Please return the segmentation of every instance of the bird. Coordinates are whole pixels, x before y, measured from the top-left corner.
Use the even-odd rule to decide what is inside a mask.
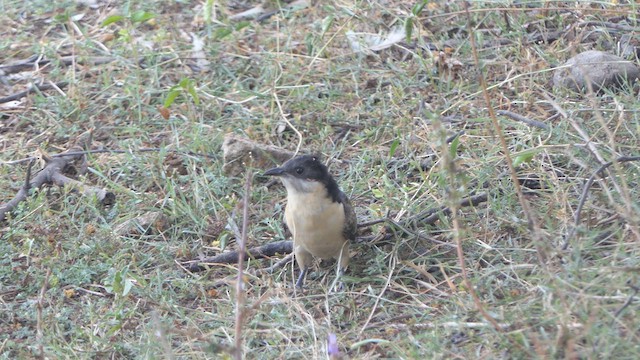
[[[285,223],[292,234],[294,255],[301,273],[296,282],[296,287],[302,289],[304,284],[306,274],[313,261],[313,257],[338,260],[338,277],[345,271],[350,261],[349,248],[349,242],[355,240],[357,228],[357,217],[348,197],[339,187],[337,183],[317,155],[300,155],[289,160],[281,166],[267,170],[263,175],[278,177],[286,188],[287,194],[287,202],[284,214]]]

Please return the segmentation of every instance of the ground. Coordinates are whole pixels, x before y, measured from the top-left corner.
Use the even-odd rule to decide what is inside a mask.
[[[640,258],[638,163],[616,162],[598,174],[599,167],[622,156],[639,156],[640,116],[637,87],[582,94],[551,88],[553,69],[575,54],[590,49],[616,53],[621,36],[638,27],[635,2],[471,2],[468,11],[460,1],[311,1],[259,20],[230,18],[258,4],[240,1],[0,1],[0,64],[7,65],[31,58],[38,65],[0,74],[0,97],[16,94],[40,83],[43,89],[0,105],[0,200],[9,202],[25,182],[30,158],[34,175],[51,157],[81,143],[84,148],[122,150],[89,154],[69,177],[115,194],[115,203],[106,205],[69,187],[47,186],[34,190],[0,225],[0,358],[208,358],[242,356],[249,358],[462,358],[466,359],[601,358],[634,359],[640,357],[638,302]],[[291,264],[269,273],[260,272],[285,256],[247,260],[239,294],[237,290],[237,263],[210,265],[202,272],[189,271],[188,262],[237,249],[246,205],[248,248],[286,239],[282,224],[285,189],[259,174],[265,170],[245,163],[240,174],[224,173],[222,143],[228,133],[264,145],[321,154],[343,190],[350,196],[362,225],[351,249],[352,262],[341,291],[330,291],[336,273],[333,263],[322,263],[310,273],[304,293],[293,289],[296,273]],[[508,111],[547,125],[530,125],[498,111]],[[462,199],[480,197],[474,206],[461,206]],[[427,221],[423,212],[447,208]],[[246,173],[253,175],[249,194],[244,188]]]

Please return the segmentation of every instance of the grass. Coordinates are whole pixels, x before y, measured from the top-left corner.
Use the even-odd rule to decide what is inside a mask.
[[[37,189],[0,228],[0,358],[195,358],[230,357],[235,340],[236,265],[218,265],[200,273],[187,273],[180,263],[236,248],[234,226],[242,226],[243,179],[227,176],[222,169],[222,140],[227,133],[294,150],[300,140],[304,151],[322,152],[338,182],[351,198],[361,223],[388,216],[400,223],[425,210],[454,204],[465,195],[488,192],[488,202],[463,208],[431,225],[407,222],[403,229],[380,224],[361,229],[362,238],[391,231],[389,239],[353,244],[352,261],[343,292],[329,293],[335,267],[325,263],[309,275],[305,294],[293,293],[294,274],[290,265],[268,275],[256,272],[279,260],[249,260],[245,277],[248,314],[242,332],[245,358],[326,358],[328,334],[336,334],[339,350],[349,358],[638,358],[640,352],[636,318],[639,257],[637,162],[617,164],[590,189],[576,233],[564,249],[585,182],[602,163],[623,155],[637,157],[640,125],[635,87],[598,95],[581,95],[550,89],[551,68],[584,49],[605,49],[620,33],[578,26],[580,21],[614,21],[624,15],[631,26],[638,8],[632,3],[536,3],[508,8],[493,2],[473,2],[471,16],[481,66],[476,65],[469,40],[470,26],[461,5],[431,2],[413,20],[412,41],[368,55],[351,52],[345,31],[380,33],[405,22],[416,2],[330,1],[261,22],[230,22],[226,17],[249,6],[232,2],[128,2],[92,7],[35,0],[28,3],[0,0],[0,55],[3,64],[41,54],[55,60],[38,71],[8,77],[0,87],[2,97],[24,90],[31,79],[70,82],[67,88],[32,94],[11,108],[0,108],[0,144],[4,161],[63,151],[81,134],[94,128],[93,147],[132,150],[129,154],[91,154],[87,160],[89,171],[78,179],[117,193],[116,205],[105,208],[71,190],[56,188]],[[249,247],[282,239],[283,189],[256,175],[249,198]],[[498,123],[511,157],[520,163],[515,169],[530,210],[523,209],[477,78],[484,73],[494,110],[508,110],[547,123],[552,130],[542,130],[499,116]],[[26,164],[0,166],[0,199],[12,199],[24,180]],[[151,212],[164,214],[149,229],[119,232],[121,224]],[[203,40],[208,67],[195,72],[192,33]],[[557,42],[526,41],[534,33],[550,34],[557,29],[561,35]],[[160,109],[173,89],[180,90],[166,119]],[[112,56],[115,61],[97,66],[81,62],[93,56]],[[76,55],[81,63],[72,68],[55,61],[61,55]],[[476,297],[466,285],[457,251],[458,241],[464,255],[466,275]],[[566,35],[570,25],[583,32],[581,42]],[[178,86],[183,79],[193,80],[195,94]],[[204,16],[205,4],[214,4],[216,18]],[[170,150],[191,151],[209,156],[172,155]],[[113,13],[124,17],[106,26],[100,25]],[[139,153],[141,147],[161,148],[159,152]],[[282,121],[285,114],[302,138]],[[527,216],[535,217],[536,233],[528,225]],[[495,329],[481,310],[498,323]],[[445,140],[461,132],[454,144]],[[589,30],[602,35],[587,38]]]

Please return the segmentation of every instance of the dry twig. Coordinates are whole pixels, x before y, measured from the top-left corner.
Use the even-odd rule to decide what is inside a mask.
[[[259,259],[291,253],[293,250],[292,241],[284,240],[252,248],[245,251],[244,258],[245,260],[252,259]],[[197,272],[206,270],[206,264],[225,264],[237,262],[239,253],[236,251],[229,251],[210,258],[199,260],[195,260],[187,262],[187,269],[192,272]]]
[[[58,89],[66,87],[69,83],[66,81],[62,81],[57,83],[35,84],[27,90],[14,94],[1,98],[0,99],[0,104],[20,99],[27,96],[31,93],[38,91],[43,91],[53,89]]]
[[[503,115],[517,121],[522,122],[530,126],[533,126],[546,130],[550,129],[548,125],[542,122],[536,120],[530,119],[521,115],[510,111],[504,110],[498,110],[497,113],[499,115]]]
[[[44,307],[44,299],[47,288],[48,290],[49,279],[52,271],[51,268],[48,268],[40,291],[36,305],[37,316],[36,333],[39,354],[37,355],[41,359],[45,359],[44,347],[43,340],[44,342],[43,320],[42,311]]]
[[[599,176],[603,176],[606,169],[615,163],[620,163],[636,161],[640,161],[640,156],[623,156],[602,165],[593,173],[584,186],[580,199],[579,203],[574,216],[574,225],[572,231],[567,235],[564,244],[563,242],[562,250],[566,250],[568,248],[570,241],[575,235],[578,226],[581,220],[581,212],[584,205],[588,196],[588,193],[595,180]]]
[[[447,216],[451,214],[451,209],[447,207],[434,208],[410,217],[401,224],[388,218],[378,219],[361,224],[357,227],[362,228],[381,223],[389,223],[383,232],[387,235],[382,236],[376,235],[372,237],[361,237],[355,242],[362,243],[384,240],[392,236],[393,232],[393,228],[398,228],[404,232],[412,236],[441,244],[450,245],[423,236],[415,232],[408,229],[408,227],[424,226],[433,224],[442,216]],[[252,248],[245,252],[244,259],[258,259],[267,258],[284,254],[290,254],[293,250],[293,245],[291,240],[283,240]],[[206,264],[227,264],[237,262],[239,254],[239,251],[230,251],[206,259],[189,261],[183,265],[191,272],[197,272],[206,270]],[[457,205],[461,207],[470,206],[474,206],[486,201],[489,195],[485,194],[481,194],[468,198],[464,199]],[[272,271],[287,264],[291,258],[286,257],[274,265],[263,271]]]
[[[244,273],[244,263],[246,255],[246,246],[248,226],[248,213],[251,184],[253,174],[248,169],[245,184],[245,190],[243,202],[243,218],[241,239],[237,242],[239,247],[237,259],[238,267],[238,271],[236,283],[236,308],[235,331],[235,350],[234,354],[236,360],[242,360],[243,355],[242,346],[242,329],[245,318],[245,293],[243,271]]]
[[[81,182],[63,175],[64,170],[70,163],[83,157],[83,155],[74,154],[71,150],[69,153],[63,153],[56,157],[52,157],[47,161],[46,165],[33,179],[29,180],[31,172],[30,167],[27,171],[27,179],[24,184],[13,199],[4,204],[0,205],[0,221],[4,220],[7,214],[15,209],[19,203],[27,199],[30,190],[34,188],[39,188],[46,184],[53,184],[59,186],[69,186],[85,195],[95,195],[98,201],[104,205],[112,205],[115,201],[115,194],[104,189],[94,187],[86,185]]]
[[[35,70],[42,66],[50,64],[53,60],[43,58],[37,55],[34,55],[27,59],[10,64],[0,66],[0,75],[7,75],[17,73],[24,71],[30,71]],[[62,65],[67,66],[74,64],[99,65],[108,63],[114,61],[115,57],[95,57],[83,58],[71,55],[72,56],[63,56],[58,59]]]
[[[171,153],[200,157],[211,158],[218,158],[214,155],[194,152],[190,151],[183,151],[159,148],[138,148],[140,149],[125,150],[103,149],[98,149],[78,151],[72,151],[51,155],[49,156],[53,158],[65,156],[93,154],[105,153],[122,154],[156,152],[164,151]],[[0,163],[0,165],[14,165],[37,159],[34,157],[24,158]]]

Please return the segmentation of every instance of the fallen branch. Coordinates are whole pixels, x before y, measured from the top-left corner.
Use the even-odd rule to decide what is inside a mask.
[[[38,69],[38,68],[49,64],[55,60],[53,60],[44,58],[38,55],[34,55],[27,59],[12,64],[0,66],[0,76],[18,73],[24,71],[30,71]],[[63,66],[69,66],[73,64],[92,65],[100,65],[115,61],[115,57],[92,57],[62,56],[58,60]]]
[[[17,207],[19,203],[27,199],[30,190],[34,188],[39,188],[45,185],[50,184],[61,186],[68,186],[80,192],[84,195],[95,195],[98,201],[104,205],[112,205],[115,201],[115,194],[102,189],[86,185],[78,181],[63,175],[63,170],[72,162],[80,159],[85,155],[69,154],[65,155],[64,152],[57,157],[53,157],[48,159],[45,166],[33,179],[29,179],[31,170],[27,170],[27,178],[24,184],[13,199],[4,204],[0,205],[0,222],[6,218],[7,213],[11,212]]]
[[[451,214],[451,209],[447,207],[443,206],[441,207],[427,210],[409,218],[409,219],[406,223],[410,224],[414,224],[417,226],[431,225],[435,223],[441,216],[447,216]],[[483,193],[481,194],[466,198],[461,201],[459,205],[461,207],[475,206],[488,200],[488,193]]]
[[[410,217],[407,221],[403,222],[406,224],[416,224],[420,226],[431,225],[437,221],[442,213],[445,216],[450,214],[451,210],[444,206],[441,207],[429,209]],[[459,205],[461,207],[475,206],[488,200],[488,193],[483,193],[481,194],[466,198],[461,201]],[[358,224],[358,228],[364,228],[381,223],[388,222],[388,218],[382,218]]]
[[[38,91],[43,91],[56,88],[62,88],[67,86],[69,82],[63,81],[53,84],[55,83],[39,84],[41,85],[35,84],[30,88],[24,91],[4,97],[0,99],[0,104],[9,102],[17,100],[27,96],[31,93]]]
[[[98,149],[78,151],[72,151],[50,155],[53,158],[65,156],[76,155],[97,154],[101,153],[124,154],[155,152],[166,151],[164,152],[200,157],[210,158],[212,159],[217,157],[214,155],[189,151],[184,151],[161,148],[140,148],[138,149],[125,150],[105,149]],[[35,160],[37,157],[29,157],[11,161],[1,162],[0,165],[14,165]]]
[[[0,77],[24,71],[34,71],[42,67],[50,64],[56,62],[64,66],[69,66],[78,64],[92,66],[106,64],[115,61],[117,58],[101,56],[86,57],[70,55],[68,56],[62,56],[56,59],[48,59],[35,55],[25,60],[6,65],[0,65]],[[55,88],[61,89],[69,85],[65,80],[57,83],[39,84],[34,85],[30,88],[24,91],[1,98],[0,99],[0,104],[5,103],[23,98],[36,91],[43,91]],[[137,62],[139,66],[143,66],[145,58],[141,57]],[[165,61],[172,60],[171,58],[160,58]]]
[[[452,244],[448,244],[432,239],[427,238],[408,229],[408,224],[415,226],[417,225],[421,226],[433,224],[443,215],[445,216],[451,214],[451,210],[446,207],[441,207],[423,212],[411,217],[402,223],[398,223],[388,218],[374,220],[360,225],[359,228],[366,227],[381,223],[390,223],[386,227],[383,235],[377,235],[357,238],[356,243],[366,243],[384,240],[392,236],[394,227],[399,229],[412,236],[429,241],[435,242],[442,245],[456,246]],[[246,250],[245,259],[257,259],[268,258],[284,254],[290,254],[293,250],[293,243],[289,240],[274,242]],[[230,251],[212,257],[200,260],[191,260],[183,264],[189,271],[196,272],[203,271],[207,269],[206,265],[213,264],[229,264],[238,262],[239,251]],[[461,207],[474,206],[488,200],[488,194],[481,194],[462,200],[459,205]],[[272,271],[277,268],[285,265],[292,259],[289,255],[270,268],[265,271]]]
[[[258,259],[267,258],[284,254],[290,254],[293,250],[293,246],[292,241],[287,240],[283,240],[248,249],[245,254],[245,260],[252,259]],[[206,270],[206,265],[213,264],[222,264],[237,263],[239,256],[239,251],[229,251],[216,256],[200,260],[195,260],[189,261],[184,264],[190,272],[196,272]]]
[[[536,120],[530,119],[521,115],[510,111],[504,110],[498,110],[497,113],[499,115],[503,115],[517,121],[522,122],[530,126],[532,126],[540,128],[545,130],[549,130],[549,126],[546,124],[542,122]]]

